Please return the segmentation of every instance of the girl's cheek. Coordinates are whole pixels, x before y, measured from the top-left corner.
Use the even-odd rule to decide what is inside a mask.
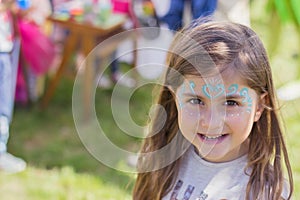
[[[194,137],[192,133],[194,133],[198,130],[199,122],[200,121],[198,115],[198,113],[196,112],[186,110],[182,110],[180,115],[179,124],[180,122],[179,126],[181,130],[181,131],[185,137],[190,138],[192,141],[192,137]]]
[[[183,110],[183,116],[186,118],[188,118],[192,120],[192,119],[196,119],[195,120],[199,118],[200,116],[200,112],[195,111],[186,109],[187,110]]]
[[[190,130],[194,129],[198,126],[200,117],[200,113],[193,110],[186,109],[182,109],[180,113],[180,119],[181,127],[185,127],[183,128]]]
[[[217,108],[215,111],[215,117],[217,117],[219,121],[220,120],[228,122],[238,123],[242,123],[248,121],[251,115],[251,113],[249,113],[248,109],[243,107],[230,109],[225,110],[223,106],[222,108]],[[190,126],[199,124],[199,121],[204,117],[203,113],[204,113],[202,109],[196,108],[193,106],[188,106],[184,105],[180,110],[181,115],[180,120],[184,123],[190,125]]]
[[[222,110],[223,115],[227,117],[225,118],[233,118],[231,119],[238,118],[243,118],[247,117],[251,115],[251,110],[246,106],[243,106],[239,107],[230,107],[225,109],[227,110]]]
[[[250,114],[247,112],[240,112],[236,113],[227,113],[226,116],[226,122],[230,124],[242,126],[246,124],[248,124],[248,122],[250,119]]]
[[[242,112],[228,112],[224,113],[224,115],[226,118],[234,120],[235,119],[239,119],[244,116],[244,113]]]
[[[229,113],[224,112],[220,112],[215,116],[219,119],[217,120],[223,121],[227,123],[238,124],[242,124],[250,120],[250,114],[247,112],[227,112]],[[194,110],[183,109],[181,112],[181,118],[180,120],[182,124],[183,122],[186,126],[190,126],[190,128],[201,125],[199,124],[202,119],[200,118],[205,116],[201,115],[201,112],[193,111]]]
[[[191,122],[197,122],[200,118],[201,114],[200,114],[201,112],[196,109],[190,109],[187,107],[184,107],[186,108],[181,110],[182,116],[182,118]]]

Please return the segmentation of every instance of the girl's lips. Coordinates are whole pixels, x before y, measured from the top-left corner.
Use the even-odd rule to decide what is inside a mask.
[[[205,143],[206,144],[218,144],[225,140],[229,135],[230,134],[226,134],[212,135],[206,135],[201,133],[197,133],[197,135],[201,142]]]

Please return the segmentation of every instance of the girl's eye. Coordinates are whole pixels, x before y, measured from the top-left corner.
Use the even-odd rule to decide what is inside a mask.
[[[227,100],[225,103],[225,105],[230,106],[239,106],[239,103],[233,100]]]
[[[203,105],[204,101],[203,103],[200,99],[194,98],[196,99],[191,99],[188,101],[192,104],[196,104]]]

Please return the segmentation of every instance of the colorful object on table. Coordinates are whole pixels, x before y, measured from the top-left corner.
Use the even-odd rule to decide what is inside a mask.
[[[99,10],[98,17],[97,17],[100,22],[101,23],[105,23],[107,21],[111,14],[112,10],[112,6],[110,2],[110,1],[103,0],[99,2],[98,3],[98,8]]]
[[[29,0],[17,0],[17,3],[20,9],[25,10],[29,9],[31,5],[31,1]]]
[[[156,15],[155,14],[155,12],[153,3],[150,1],[145,1],[143,4],[143,10],[145,14],[145,15],[150,16]]]
[[[159,20],[156,14],[154,6],[151,0],[133,0],[132,3],[132,10],[135,23],[137,27],[146,28],[150,28],[148,29],[142,29],[141,33],[144,37],[145,38],[151,40],[156,39],[160,34],[159,24]]]
[[[70,19],[74,20],[78,22],[82,22],[84,19],[84,9],[80,8],[73,8],[75,9],[71,9],[69,12]]]

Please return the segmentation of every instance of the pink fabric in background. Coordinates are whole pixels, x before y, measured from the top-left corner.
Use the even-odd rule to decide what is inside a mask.
[[[113,9],[113,12],[116,13],[129,14],[130,12],[129,5],[130,7],[130,0],[111,0],[112,5]]]
[[[51,67],[55,57],[55,51],[54,44],[47,35],[42,32],[38,26],[33,23],[20,20],[18,23],[20,32],[21,40],[21,51],[26,61],[29,65],[33,72],[38,75],[45,74],[49,69]]]

